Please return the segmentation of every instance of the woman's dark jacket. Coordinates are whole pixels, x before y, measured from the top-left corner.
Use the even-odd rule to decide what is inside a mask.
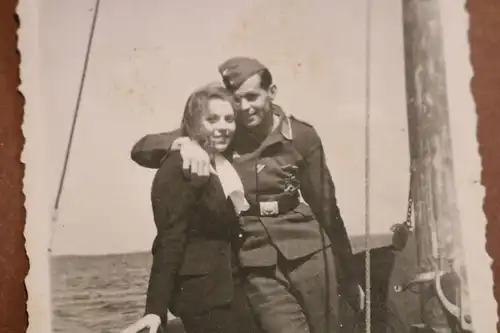
[[[233,296],[233,288],[234,246],[239,231],[236,213],[230,199],[226,199],[218,177],[214,175],[210,176],[208,182],[201,186],[194,186],[183,175],[180,153],[174,152],[164,161],[157,172],[153,182],[151,197],[157,234],[153,244],[153,261],[146,302],[146,314],[157,314],[165,321],[168,310],[178,316],[200,313],[230,302]]]

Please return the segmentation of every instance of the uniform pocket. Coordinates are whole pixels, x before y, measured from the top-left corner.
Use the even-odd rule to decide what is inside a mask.
[[[310,207],[306,204],[302,202],[301,201],[297,207],[293,209],[293,213],[295,213],[294,219],[293,217],[294,222],[308,222],[315,219],[314,215]]]

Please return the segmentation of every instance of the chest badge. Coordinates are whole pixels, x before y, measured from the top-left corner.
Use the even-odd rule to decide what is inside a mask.
[[[257,173],[259,173],[264,169],[266,165],[262,164],[258,164],[257,163],[256,168]]]
[[[283,191],[285,195],[292,195],[296,193],[300,188],[300,182],[297,178],[298,167],[295,165],[291,165],[289,164],[282,167],[285,176],[284,179],[284,189]]]

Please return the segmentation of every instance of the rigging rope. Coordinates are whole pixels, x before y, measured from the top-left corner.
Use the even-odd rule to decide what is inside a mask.
[[[74,110],[72,123],[67,146],[61,174],[56,197],[53,209],[51,239],[49,245],[49,252],[52,252],[53,239],[57,220],[57,215],[67,171],[68,164],[73,142],[76,125],[80,108],[81,102],[88,66],[95,30],[100,4],[100,0],[96,0],[89,36],[86,51],[82,73],[80,80],[77,98]]]
[[[365,140],[365,300],[364,298],[365,304],[365,333],[371,333],[371,280],[370,231],[370,221],[369,217],[370,213],[370,202],[369,198],[370,194],[370,115],[370,103],[371,87],[370,76],[371,44],[370,34],[371,26],[371,0],[366,0],[366,31],[365,48],[366,52],[365,59]]]

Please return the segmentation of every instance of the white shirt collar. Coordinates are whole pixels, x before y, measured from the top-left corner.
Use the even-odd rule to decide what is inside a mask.
[[[250,207],[244,195],[244,190],[243,185],[239,176],[236,171],[232,165],[227,159],[220,155],[216,155],[214,159],[215,165],[215,174],[219,177],[225,196],[231,198],[237,215],[239,215],[242,211],[246,211]]]

